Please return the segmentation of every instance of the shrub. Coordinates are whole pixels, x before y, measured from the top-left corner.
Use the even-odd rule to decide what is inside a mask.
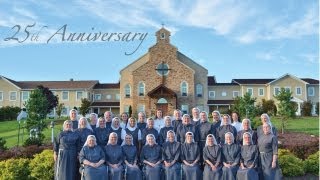
[[[288,177],[301,176],[305,174],[303,166],[303,161],[300,159],[296,157],[292,154],[288,153],[288,154],[279,155],[278,158],[279,164],[281,169],[284,176]]]
[[[0,137],[0,151],[6,150],[8,148],[4,145],[6,144],[6,140],[4,138]]]
[[[253,118],[255,119],[251,119],[251,125],[252,129],[256,130],[258,126],[262,125],[262,123],[260,119],[258,118]]]
[[[9,159],[5,161],[1,161],[0,164],[0,170],[1,168],[0,175],[0,179],[13,180],[19,179],[20,180],[25,180],[30,179],[29,177],[30,173],[29,166],[29,161],[30,160],[21,158],[22,159]]]
[[[0,161],[12,158],[18,159],[16,158],[33,158],[33,157],[35,154],[40,153],[45,149],[52,149],[52,144],[47,144],[49,145],[36,146],[38,145],[33,145],[25,147],[13,147],[0,153]]]
[[[54,170],[53,151],[51,150],[44,150],[42,153],[34,155],[34,159],[31,160],[30,165],[29,163],[31,173],[31,177],[38,179],[45,180],[49,180],[53,179],[54,175]]]
[[[320,151],[317,152],[309,156],[304,162],[304,168],[306,173],[309,173],[319,176],[319,155]]]
[[[316,105],[316,114],[319,115],[319,102],[317,102]]]
[[[16,120],[16,119],[18,115],[21,110],[19,107],[7,106],[3,107],[1,107],[0,110],[0,121],[9,120]]]
[[[272,100],[268,100],[262,99],[262,113],[265,113],[275,115],[277,114],[277,108],[275,104],[274,100],[270,99]]]
[[[312,105],[311,101],[304,101],[302,105],[301,110],[302,116],[311,116],[312,106]]]

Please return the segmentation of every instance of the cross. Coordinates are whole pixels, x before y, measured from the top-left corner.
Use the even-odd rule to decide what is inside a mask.
[[[165,69],[164,65],[165,65],[164,61],[162,61],[161,66],[161,68],[157,68],[154,70],[159,71],[161,72],[162,80],[162,84],[164,84],[164,79],[165,75],[164,75],[166,71],[172,70],[171,69],[166,67]]]
[[[164,25],[163,21],[161,25],[162,25],[162,28],[164,28],[165,23]]]

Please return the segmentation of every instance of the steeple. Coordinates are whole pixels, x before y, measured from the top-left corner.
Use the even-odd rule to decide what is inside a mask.
[[[170,43],[170,38],[171,34],[170,31],[169,31],[163,27],[165,25],[163,24],[162,23],[162,28],[156,32],[157,42],[158,43]]]

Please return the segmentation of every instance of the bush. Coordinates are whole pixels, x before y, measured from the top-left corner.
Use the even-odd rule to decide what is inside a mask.
[[[53,179],[54,175],[54,170],[53,151],[51,150],[44,150],[42,153],[34,155],[34,159],[31,160],[30,165],[29,163],[31,173],[31,177],[38,179],[45,180],[49,180]]]
[[[13,147],[0,153],[0,161],[12,158],[18,159],[16,158],[33,158],[33,157],[35,154],[40,153],[45,149],[52,149],[52,144],[47,144],[49,145],[36,146],[38,145],[33,145],[25,147]]]
[[[21,158],[22,159],[9,159],[5,161],[1,161],[0,164],[0,170],[1,168],[0,175],[0,179],[13,180],[17,180],[17,179],[21,180],[25,180],[30,179],[29,177],[30,173],[29,166],[29,161],[30,160]]]
[[[16,120],[18,115],[21,110],[20,107],[6,106],[5,107],[1,107],[0,110],[0,121],[11,120]]]
[[[8,148],[4,145],[6,144],[6,140],[4,138],[0,137],[0,151],[6,150]]]
[[[319,115],[319,102],[317,102],[316,105],[316,114]]]
[[[304,168],[306,173],[309,173],[319,176],[319,155],[320,151],[317,152],[309,156],[304,162]]]
[[[256,130],[258,126],[262,125],[262,123],[260,119],[258,118],[253,118],[255,119],[251,119],[251,125],[252,129]]]
[[[275,115],[277,114],[277,108],[275,104],[274,100],[270,99],[272,100],[268,100],[262,99],[262,113],[260,114],[264,113]]]
[[[305,174],[303,166],[303,161],[300,159],[296,157],[292,154],[288,153],[289,154],[285,154],[288,152],[284,152],[284,154],[278,156],[278,159],[280,167],[284,176],[288,177],[301,176]]]
[[[301,110],[302,116],[311,116],[312,106],[312,105],[311,101],[304,101],[302,105]]]

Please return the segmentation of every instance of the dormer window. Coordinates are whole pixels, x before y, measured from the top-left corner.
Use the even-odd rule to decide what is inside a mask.
[[[161,39],[165,39],[165,33],[163,31],[160,36]]]

